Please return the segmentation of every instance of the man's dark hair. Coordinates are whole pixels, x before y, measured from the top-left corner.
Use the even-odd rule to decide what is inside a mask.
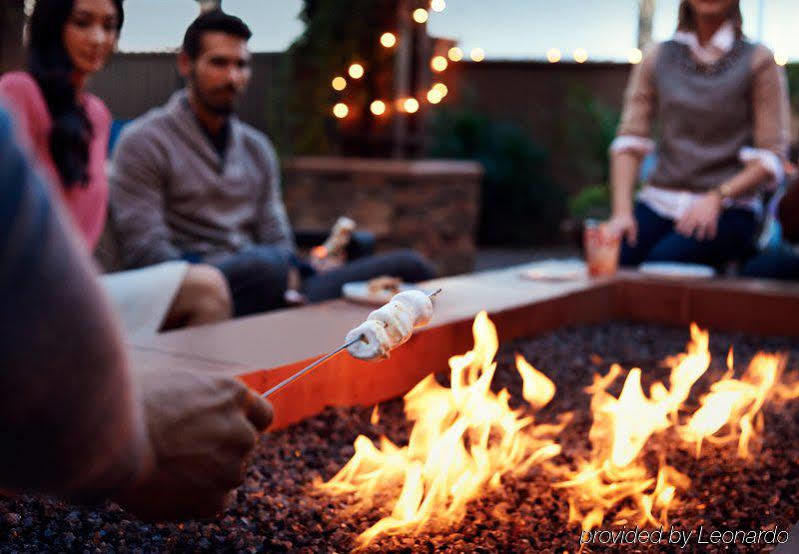
[[[220,32],[238,37],[248,41],[251,37],[252,33],[248,26],[238,17],[227,14],[220,10],[213,10],[208,12],[203,13],[192,22],[185,33],[182,48],[185,53],[193,60],[197,59],[202,50],[202,37],[205,32]]]

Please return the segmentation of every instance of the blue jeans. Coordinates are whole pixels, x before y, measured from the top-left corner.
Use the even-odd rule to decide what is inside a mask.
[[[799,280],[799,255],[786,245],[781,245],[762,252],[747,262],[742,271],[742,275],[749,277],[766,278],[784,280]]]
[[[662,217],[640,201],[635,203],[635,217],[638,227],[637,243],[632,247],[623,240],[620,257],[620,264],[626,266],[636,266],[644,262],[666,261],[701,264],[719,267],[731,260],[739,259],[747,255],[752,246],[757,228],[757,222],[752,211],[741,208],[724,209],[719,219],[716,236],[711,240],[699,240],[679,234],[675,229],[675,221]]]
[[[332,270],[321,273],[309,273],[307,264],[302,263],[292,252],[285,248],[266,245],[256,245],[211,263],[221,270],[227,279],[231,290],[236,317],[258,313],[284,306],[289,267],[297,267],[303,275],[302,291],[311,303],[339,297],[342,285],[348,282],[367,280],[384,274],[401,278],[404,282],[416,282],[430,279],[435,276],[434,268],[421,256],[412,250],[401,250],[358,259]]]

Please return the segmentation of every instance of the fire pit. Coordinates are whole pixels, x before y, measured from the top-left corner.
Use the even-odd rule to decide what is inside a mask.
[[[682,285],[633,279],[612,281],[549,295],[535,303],[509,304],[490,313],[503,344],[497,355],[493,379],[489,379],[491,339],[473,348],[470,317],[444,321],[414,339],[390,361],[408,364],[453,354],[456,377],[429,377],[408,395],[405,413],[399,382],[387,379],[385,388],[373,387],[372,395],[390,399],[374,407],[374,398],[364,406],[328,408],[292,426],[266,435],[259,446],[245,485],[236,491],[232,506],[220,521],[143,525],[112,505],[94,511],[30,497],[0,501],[0,550],[138,549],[345,551],[363,545],[366,550],[525,551],[577,551],[582,530],[640,530],[628,548],[681,551],[665,537],[657,547],[642,540],[641,528],[690,533],[688,549],[701,547],[696,533],[703,528],[705,542],[713,531],[761,532],[759,544],[747,545],[739,535],[736,548],[758,552],[770,545],[762,533],[772,529],[787,530],[799,517],[799,402],[785,399],[798,392],[746,369],[758,351],[786,353],[787,365],[781,381],[790,383],[799,365],[798,329],[777,310],[767,322],[751,307],[798,305],[799,295],[788,289],[753,290],[751,285]],[[430,429],[411,431],[435,407],[447,403],[450,411],[431,415],[443,432],[459,425],[471,428],[469,440],[450,442],[433,457],[458,459],[466,449],[479,464],[455,476],[438,467],[439,485],[412,462],[422,459]],[[597,419],[616,414],[629,399],[661,405],[663,412],[646,418],[620,417],[629,426],[610,434],[619,443],[641,445],[637,454],[604,452],[608,439],[592,427]],[[706,355],[700,347],[705,339],[696,329],[688,358],[666,359],[685,350],[690,337],[685,318],[713,324]],[[586,484],[599,474],[604,485],[623,483],[634,491],[614,504],[608,490],[581,490],[575,483]],[[717,421],[699,414],[715,391],[730,409],[705,411],[728,414],[717,431],[710,432]],[[608,459],[621,467],[640,467],[637,484],[601,473]],[[451,491],[454,478],[460,491],[471,491],[467,498],[434,505],[432,490]],[[263,388],[281,378],[286,369],[248,374],[247,381]],[[591,536],[583,551],[602,551],[612,538]],[[688,388],[671,381],[675,366],[694,379]],[[729,315],[726,302],[713,305],[714,298],[736,302],[748,314]],[[414,457],[398,453],[414,433],[418,441]],[[706,372],[691,371],[685,359],[702,362],[708,354],[710,359]],[[469,420],[460,422],[456,413],[465,402],[476,409]],[[501,421],[482,438],[479,432],[489,414]],[[601,322],[606,319],[653,320],[673,325]],[[734,402],[721,392],[748,391],[747,401]],[[338,365],[338,379],[346,379],[362,370]],[[733,345],[734,375],[727,375],[728,346]],[[429,360],[423,368],[405,365],[420,377],[432,370]],[[430,520],[422,525],[417,516],[426,501]],[[307,387],[318,387],[326,378],[316,374]],[[679,396],[681,407],[675,417],[669,409]],[[147,346],[151,352],[168,350],[163,343]],[[716,332],[715,327],[747,331],[728,334]],[[364,460],[380,461],[378,475]],[[615,380],[610,380],[616,361],[622,368]],[[748,441],[741,439],[744,429],[755,432]],[[440,401],[418,404],[425,395]],[[640,299],[647,298],[649,310],[645,312]],[[301,408],[310,413],[318,411],[313,405]],[[188,337],[174,337],[172,347]],[[771,383],[761,399],[757,392]]]

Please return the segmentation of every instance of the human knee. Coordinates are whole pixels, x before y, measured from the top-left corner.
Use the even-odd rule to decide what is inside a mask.
[[[195,318],[207,321],[217,321],[230,318],[232,314],[232,299],[227,280],[220,270],[212,266],[203,264],[189,266],[183,285],[184,293],[191,298],[191,309]]]
[[[286,287],[291,266],[291,252],[286,249],[273,247],[260,247],[248,253],[247,255],[249,259],[247,270],[248,278],[255,278],[269,288],[278,289]]]

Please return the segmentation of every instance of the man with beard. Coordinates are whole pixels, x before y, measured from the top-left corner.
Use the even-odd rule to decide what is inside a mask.
[[[268,137],[238,120],[234,113],[237,99],[244,93],[251,75],[250,54],[246,44],[252,33],[242,20],[217,10],[200,15],[187,29],[177,65],[188,86],[174,94],[165,106],[152,110],[124,129],[114,155],[111,182],[112,215],[125,266],[139,267],[179,258],[216,265],[228,279],[237,317],[282,306],[290,273],[302,268],[305,272],[301,290],[311,302],[339,296],[342,283],[390,274],[412,282],[433,277],[429,264],[414,252],[402,251],[360,260],[320,274],[296,258],[292,233],[281,196],[279,162]]]

